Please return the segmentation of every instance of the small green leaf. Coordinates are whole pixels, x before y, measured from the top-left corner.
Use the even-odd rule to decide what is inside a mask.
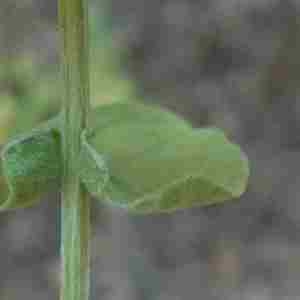
[[[169,112],[156,108],[137,103],[116,103],[98,108],[93,114],[91,123],[93,129],[83,139],[89,150],[90,164],[97,166],[100,158],[101,169],[100,175],[102,179],[103,158],[109,171],[109,180],[105,188],[105,200],[114,205],[123,207],[135,213],[145,213],[168,212],[178,209],[215,204],[229,199],[238,197],[244,192],[249,174],[248,161],[238,146],[231,144],[219,129],[193,129],[188,123]],[[103,198],[103,181],[99,180],[89,180],[82,176],[83,181],[90,192],[101,199]]]
[[[61,169],[60,139],[58,127],[58,119],[47,122],[38,129],[33,130],[30,134],[18,137],[6,145],[2,151],[1,156],[3,178],[7,185],[8,189],[8,199],[0,204],[0,210],[26,207],[31,205],[41,199],[41,195],[50,189],[52,185],[57,184],[60,177]]]

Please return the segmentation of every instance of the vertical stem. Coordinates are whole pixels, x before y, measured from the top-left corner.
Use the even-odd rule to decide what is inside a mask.
[[[62,146],[64,170],[62,186],[61,235],[62,279],[61,300],[88,300],[89,294],[89,274],[90,252],[89,246],[90,236],[90,200],[79,179],[77,167],[80,151],[80,134],[87,124],[87,116],[89,108],[89,86],[88,63],[87,24],[87,5],[86,0],[59,0],[59,23],[62,45],[62,66],[64,83],[63,128],[63,141]]]

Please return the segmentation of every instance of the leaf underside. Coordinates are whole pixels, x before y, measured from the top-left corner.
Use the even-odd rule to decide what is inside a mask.
[[[8,198],[1,197],[2,202],[0,208],[1,210],[28,207],[40,200],[42,195],[58,182],[61,172],[60,134],[58,129],[56,120],[51,120],[39,128],[26,135],[18,137],[6,145],[2,151],[1,155],[2,167],[2,183],[7,185]]]
[[[100,199],[112,205],[124,208],[135,213],[149,213],[168,212],[184,208],[214,204],[238,197],[244,192],[249,174],[248,161],[238,146],[230,143],[219,129],[193,129],[190,124],[171,113],[161,109],[139,103],[125,102],[102,106],[94,110],[90,117],[91,128],[81,134],[82,148],[78,171],[83,182],[90,193]],[[5,208],[23,207],[31,204],[50,188],[53,182],[59,182],[61,171],[61,163],[58,119],[36,131],[33,135],[11,142],[2,153],[2,165],[10,191],[10,197],[4,204]]]

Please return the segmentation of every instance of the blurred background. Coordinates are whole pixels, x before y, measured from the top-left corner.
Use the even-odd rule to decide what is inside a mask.
[[[300,0],[95,0],[90,2],[91,88],[93,105],[120,100],[133,99],[160,104],[188,119],[196,126],[219,126],[245,150],[251,161],[251,177],[248,192],[238,201],[233,201],[222,206],[188,210],[165,216],[134,217],[103,207],[94,201],[93,220],[92,299],[123,300],[179,300],[184,299],[229,300],[288,300],[299,299],[300,291],[300,131]],[[44,0],[0,0],[0,146],[12,135],[28,129],[57,113],[61,100],[61,82],[59,72],[59,42],[56,23],[56,1]],[[33,208],[0,214],[0,300],[36,299],[43,300],[58,299],[59,285],[59,210],[58,191],[52,191],[41,204]],[[4,197],[4,192],[0,182],[0,197]]]

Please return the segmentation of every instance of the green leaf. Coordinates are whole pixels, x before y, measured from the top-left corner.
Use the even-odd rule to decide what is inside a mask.
[[[0,210],[26,207],[35,203],[41,199],[41,195],[46,192],[59,181],[61,170],[60,137],[58,127],[58,120],[56,119],[46,123],[39,128],[34,130],[29,134],[17,138],[7,144],[2,151],[1,156],[3,179],[7,186],[8,192],[8,198],[2,203],[0,203]]]
[[[168,212],[178,209],[215,204],[229,199],[238,197],[244,192],[249,174],[248,161],[238,146],[230,143],[221,131],[217,129],[193,129],[188,123],[169,112],[156,108],[137,103],[116,103],[98,108],[93,114],[91,124],[94,129],[85,134],[82,138],[90,151],[90,164],[95,166],[104,159],[109,171],[109,180],[105,187],[105,200],[111,204],[125,208],[136,213],[147,213]],[[87,180],[86,176],[82,176],[82,180],[90,192],[101,199],[103,198],[103,181],[98,187],[98,180]]]

